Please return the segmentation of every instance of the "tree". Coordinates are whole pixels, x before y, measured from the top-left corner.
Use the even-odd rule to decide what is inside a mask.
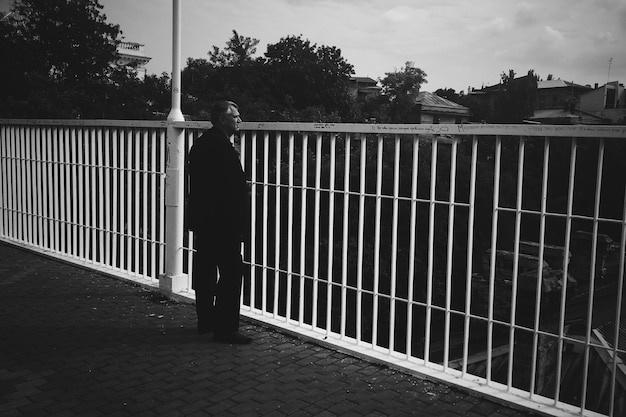
[[[450,101],[457,103],[459,103],[461,97],[463,96],[463,91],[459,94],[456,93],[455,89],[449,88],[446,88],[442,89],[438,89],[433,93],[440,97],[444,98]]]
[[[226,48],[223,50],[213,45],[213,50],[208,52],[210,58],[209,62],[217,67],[226,67],[239,66],[251,63],[253,60],[252,56],[256,53],[256,47],[259,43],[259,39],[241,36],[233,29],[233,36],[227,41]]]
[[[413,62],[407,61],[404,67],[398,71],[386,74],[384,78],[380,80],[382,87],[382,93],[388,97],[390,102],[391,122],[413,122],[418,112],[416,101],[418,95],[422,84],[427,82],[426,78],[427,74],[422,70],[414,66]]]
[[[270,87],[273,98],[284,107],[291,107],[301,111],[307,108],[318,108],[320,112],[329,113],[336,113],[344,116],[348,114],[350,109],[350,103],[348,88],[350,76],[354,73],[353,66],[345,61],[341,54],[341,50],[335,47],[313,44],[308,40],[304,40],[301,35],[284,37],[276,44],[268,45],[265,55],[265,62],[268,67]]]
[[[101,14],[102,7],[97,0],[49,0],[44,2],[36,0],[15,0],[11,13],[0,22],[0,46],[6,61],[12,64],[0,66],[0,87],[3,91],[0,107],[8,117],[65,117],[76,115],[96,117],[102,115],[102,109],[98,107],[105,99],[112,75],[120,69],[113,65],[116,59],[116,47],[120,33],[119,26],[106,23],[106,15]]]
[[[498,116],[498,122],[505,123],[521,123],[525,118],[530,117],[534,114],[534,105],[537,89],[538,76],[534,74],[534,70],[530,69],[526,76],[515,78],[515,73],[512,69],[507,73],[503,72],[501,75],[501,81],[504,88],[504,93],[500,97],[499,108],[502,110]]]

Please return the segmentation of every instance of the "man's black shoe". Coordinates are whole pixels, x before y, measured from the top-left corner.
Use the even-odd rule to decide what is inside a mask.
[[[214,340],[217,342],[233,344],[250,344],[253,339],[240,333],[236,332],[237,333],[225,334],[214,334]]]

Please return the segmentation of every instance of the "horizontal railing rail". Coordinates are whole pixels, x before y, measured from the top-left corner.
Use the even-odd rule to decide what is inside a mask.
[[[245,122],[237,145],[251,188],[251,231],[242,253],[251,270],[245,281],[242,303],[244,314],[399,366],[548,413],[618,416],[626,412],[626,381],[623,310],[624,252],[626,237],[626,126],[483,125],[405,125]],[[155,284],[163,272],[165,184],[168,157],[165,138],[167,126],[182,130],[185,154],[210,122],[82,121],[28,121],[0,120],[0,238]],[[192,298],[193,233],[186,233],[182,253],[187,284],[183,292]]]

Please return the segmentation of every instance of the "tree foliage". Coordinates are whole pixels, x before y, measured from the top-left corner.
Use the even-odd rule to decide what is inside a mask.
[[[252,38],[238,35],[237,30],[233,30],[233,35],[227,42],[226,46],[223,50],[216,46],[213,46],[211,51],[209,51],[210,63],[217,67],[228,67],[239,66],[249,64],[253,62],[253,56],[256,52],[256,48],[260,40]]]
[[[332,121],[346,120],[350,113],[351,107],[348,91],[349,78],[354,68],[343,59],[339,48],[315,45],[301,37],[287,37],[272,45],[268,45],[264,58],[251,59],[258,41],[234,32],[223,50],[214,46],[209,59],[188,59],[186,67],[183,71],[183,84],[187,93],[184,105],[185,113],[194,118],[205,118],[211,102],[221,99],[230,99],[239,103],[246,118],[257,120],[271,120]]]
[[[265,55],[265,62],[270,73],[271,91],[273,98],[284,105],[292,105],[297,110],[302,110],[308,107],[319,107],[330,113],[347,114],[349,102],[347,90],[350,77],[354,72],[353,66],[345,61],[341,54],[341,50],[335,47],[325,46],[318,46],[300,37],[290,36],[281,39],[278,43],[268,46]]]
[[[538,76],[534,74],[534,70],[530,69],[526,76],[515,78],[515,72],[510,69],[508,73],[504,72],[501,75],[501,81],[505,91],[499,97],[498,108],[502,110],[495,122],[503,123],[520,123],[526,118],[531,117],[534,113],[534,105],[537,89]]]
[[[404,67],[398,71],[386,74],[384,78],[380,80],[382,87],[382,93],[388,97],[390,102],[391,122],[418,122],[417,118],[419,111],[416,105],[416,101],[422,84],[427,82],[426,78],[427,74],[419,68],[415,67],[413,62],[407,61]]]
[[[149,117],[160,93],[154,88],[163,88],[163,82],[141,84],[136,78],[133,70],[115,65],[117,58],[116,49],[121,33],[118,25],[107,23],[105,15],[101,13],[102,7],[97,0],[49,0],[45,1],[29,0],[15,0],[11,11],[0,23],[0,49],[5,60],[12,65],[0,65],[0,87],[3,91],[0,101],[0,110],[5,117],[61,118],[72,117],[94,118],[109,117],[123,118],[138,117]]]

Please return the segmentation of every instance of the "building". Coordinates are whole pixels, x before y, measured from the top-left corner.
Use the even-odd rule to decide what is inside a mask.
[[[553,79],[550,75],[547,81],[538,81],[535,104],[535,108],[533,116],[528,118],[528,121],[547,124],[605,124],[606,120],[594,114],[583,111],[579,108],[580,98],[593,90],[592,86],[586,85],[585,86],[559,79]]]
[[[382,88],[379,86],[377,81],[371,78],[367,77],[350,77],[349,93],[354,99],[358,99],[367,100],[378,96]]]
[[[555,79],[550,75],[546,81],[537,81],[537,89],[532,103],[533,109],[532,115],[524,121],[531,123],[554,124],[605,124],[626,123],[626,95],[623,84],[615,81],[598,88],[597,84],[593,87],[559,79]],[[477,110],[486,122],[494,121],[498,110],[499,98],[505,91],[505,86],[501,83],[478,90],[471,89],[468,93]],[[528,75],[514,79],[518,84],[523,82]]]
[[[603,119],[608,120],[612,123],[626,124],[626,92],[623,85],[616,80],[598,88],[597,84],[595,89],[585,94],[580,97],[579,110],[588,113],[592,114]]]
[[[537,81],[537,90],[535,102],[535,111],[554,109],[573,109],[578,102],[581,96],[593,90],[589,85],[585,86],[559,79],[554,79],[550,75],[547,81]]]
[[[468,122],[470,114],[470,109],[439,96],[433,93],[427,92],[420,92],[416,100],[416,104],[418,104],[420,111],[419,123],[429,124],[446,123],[460,124]]]
[[[132,68],[137,71],[137,74],[140,79],[144,79],[147,72],[145,66],[152,58],[145,56],[144,45],[139,43],[122,41],[118,44],[117,49],[118,57],[117,64]]]

